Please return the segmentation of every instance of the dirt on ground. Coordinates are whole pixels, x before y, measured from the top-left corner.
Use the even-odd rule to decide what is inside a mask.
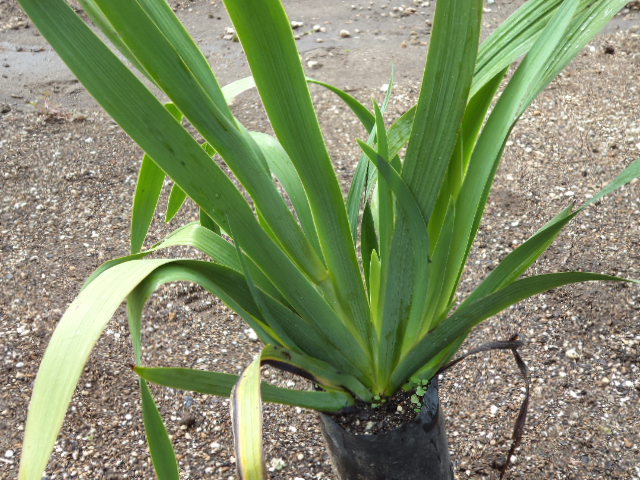
[[[102,111],[67,70],[13,0],[0,0],[0,249],[0,479],[16,478],[29,397],[38,365],[54,327],[88,275],[105,260],[128,254],[130,208],[142,153]],[[483,323],[470,337],[463,351],[490,340],[505,340],[518,331],[526,344],[521,352],[531,371],[532,399],[525,436],[508,477],[512,479],[640,479],[640,288],[628,283],[589,283],[555,290],[524,302]],[[509,142],[460,293],[469,292],[504,256],[569,204],[584,202],[640,154],[640,12],[632,4],[556,79],[525,114]],[[295,30],[304,63],[310,76],[339,85],[367,104],[372,96],[380,100],[394,64],[397,88],[387,114],[393,120],[416,102],[433,13],[433,2],[337,1],[285,0],[292,21],[303,22]],[[133,358],[123,309],[109,325],[86,366],[46,472],[46,478],[111,479],[154,478],[145,442],[136,375],[129,368]],[[509,353],[488,353],[471,358],[446,373],[440,383],[456,478],[494,479],[509,447],[511,428],[525,388]],[[190,284],[165,285],[150,301],[144,320],[144,364],[154,366],[179,366],[239,373],[261,348],[249,329],[217,299]],[[635,182],[579,215],[530,273],[587,270],[640,279],[640,182]],[[177,451],[183,479],[235,478],[228,399],[160,388],[153,389]],[[276,405],[264,406],[265,453],[270,479],[286,480],[333,478],[314,412]],[[171,2],[210,60],[223,84],[250,73],[219,1]],[[344,104],[323,89],[312,88],[320,119],[341,181],[347,186],[358,157],[357,139],[366,135]],[[268,124],[255,93],[246,93],[235,101],[234,111],[249,129],[268,131]],[[160,213],[155,220],[148,246],[178,226],[197,218],[196,209],[189,204],[172,224],[164,226]],[[486,3],[485,24],[488,32],[522,2],[497,0]],[[307,381],[266,368],[264,378],[290,388],[308,388]],[[179,255],[197,255],[183,249]]]

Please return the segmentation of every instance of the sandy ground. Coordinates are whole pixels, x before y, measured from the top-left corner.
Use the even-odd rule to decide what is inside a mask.
[[[103,261],[128,253],[128,218],[141,152],[102,112],[56,57],[12,0],[0,0],[0,247],[2,251],[0,293],[0,478],[15,478],[32,381],[52,329],[86,277]],[[640,479],[640,321],[640,290],[625,284],[588,284],[556,290],[521,304],[486,322],[470,338],[465,349],[519,332],[528,345],[522,351],[532,373],[532,405],[525,438],[509,477],[521,479]],[[509,144],[462,288],[468,292],[508,252],[569,203],[584,201],[640,154],[640,17],[634,9],[621,14],[604,35],[597,38],[527,112]],[[392,2],[336,1],[286,1],[292,20],[301,21],[299,46],[310,75],[347,89],[362,101],[378,96],[393,62],[399,87],[388,112],[394,118],[416,101],[433,6],[418,6],[413,13]],[[122,310],[114,319],[88,362],[47,471],[47,478],[112,479],[153,478],[142,427],[136,379],[128,367],[132,357]],[[495,352],[467,361],[446,375],[442,383],[442,400],[447,419],[454,467],[458,478],[498,478],[494,467],[505,454],[523,388],[509,356]],[[239,372],[259,349],[242,323],[219,302],[191,285],[173,284],[162,288],[149,304],[145,320],[145,361],[148,365],[179,366]],[[535,273],[581,269],[640,278],[640,182],[635,183],[580,216],[533,269]],[[156,396],[175,442],[183,478],[233,478],[234,463],[227,400],[158,388]],[[270,404],[265,410],[265,453],[272,479],[333,478],[313,412]],[[223,37],[230,24],[218,2],[186,1],[173,3],[225,84],[248,73],[239,45]],[[314,89],[319,115],[341,179],[346,184],[353,172],[357,151],[354,139],[365,135],[344,105],[324,91]],[[251,130],[269,129],[256,96],[250,93],[239,98],[234,108],[239,117]],[[485,23],[490,30],[521,2],[498,0],[486,8]],[[158,217],[149,243],[196,216],[190,206],[168,227]],[[276,384],[306,388],[305,382],[267,369],[264,374]],[[342,39],[339,31],[348,29],[350,36]]]

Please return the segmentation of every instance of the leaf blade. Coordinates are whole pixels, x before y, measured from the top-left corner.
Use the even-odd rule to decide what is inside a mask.
[[[260,389],[260,356],[259,354],[241,374],[231,393],[231,412],[236,460],[236,467],[240,480],[265,480],[265,471],[262,450],[262,411]]]

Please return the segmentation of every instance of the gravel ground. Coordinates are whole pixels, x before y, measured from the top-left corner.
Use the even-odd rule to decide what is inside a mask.
[[[0,0],[0,55],[5,63],[1,89],[0,140],[1,171],[0,238],[2,269],[0,280],[0,403],[0,478],[15,478],[31,386],[42,353],[57,321],[87,276],[103,261],[127,253],[129,212],[141,153],[61,68],[43,78],[44,62],[24,67],[10,45],[43,45],[26,23],[13,2]],[[640,312],[640,289],[624,284],[593,283],[558,289],[522,303],[476,328],[463,350],[519,332],[526,345],[521,351],[532,373],[532,402],[524,440],[509,476],[513,479],[640,479]],[[595,40],[526,113],[510,141],[462,287],[466,293],[512,249],[570,202],[584,201],[640,154],[640,36],[637,10],[619,17],[615,29]],[[47,471],[47,478],[109,479],[154,478],[144,440],[135,375],[129,369],[132,357],[125,316],[120,310],[101,339],[84,372]],[[318,31],[300,38],[303,57],[314,76],[346,86],[341,76],[348,69],[351,93],[364,101],[381,93],[391,60],[397,63],[399,87],[389,110],[391,117],[403,113],[418,96],[419,68],[429,25],[418,16],[367,2],[339,3],[331,14],[307,1],[287,2],[307,26],[317,23],[328,30],[321,48]],[[447,419],[452,458],[458,478],[498,478],[496,467],[505,455],[523,387],[509,354],[492,352],[467,360],[446,374],[441,384],[442,403]],[[190,284],[172,284],[162,288],[149,303],[144,324],[145,364],[210,369],[238,373],[260,349],[240,320],[216,300]],[[640,278],[640,182],[636,182],[579,216],[533,269],[532,273],[580,269]],[[234,478],[234,462],[227,400],[168,389],[154,389],[179,455],[182,478]],[[314,413],[276,405],[265,406],[265,450],[271,478],[280,480],[333,478]],[[322,91],[314,89],[320,117],[341,179],[346,184],[353,172],[357,149],[353,139],[365,136],[342,103]],[[222,45],[223,81],[238,77],[246,67],[238,58],[238,45],[224,38],[224,18],[216,26],[214,47]],[[206,8],[216,21],[220,5],[184,1],[179,10],[200,33],[206,30]],[[236,113],[252,129],[268,129],[255,96],[248,94],[237,100]],[[189,206],[171,226],[156,221],[150,242],[197,215]],[[263,375],[278,385],[307,388],[306,382],[266,368]],[[486,21],[494,24],[518,2],[496,1]],[[361,36],[348,21],[356,19],[360,8],[373,13],[360,17]],[[340,44],[339,31],[348,28],[353,37],[354,44]],[[369,71],[370,58],[381,58],[385,67]],[[386,37],[384,42],[371,42],[366,35]],[[47,50],[27,54],[50,55]]]

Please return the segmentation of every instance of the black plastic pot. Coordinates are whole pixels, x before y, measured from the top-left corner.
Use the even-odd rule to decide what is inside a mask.
[[[321,425],[335,472],[339,480],[454,480],[453,471],[450,459],[444,421],[440,411],[437,383],[432,381],[424,397],[424,402],[420,414],[412,421],[391,432],[377,435],[355,435],[345,430],[333,420],[330,415],[320,414]]]

